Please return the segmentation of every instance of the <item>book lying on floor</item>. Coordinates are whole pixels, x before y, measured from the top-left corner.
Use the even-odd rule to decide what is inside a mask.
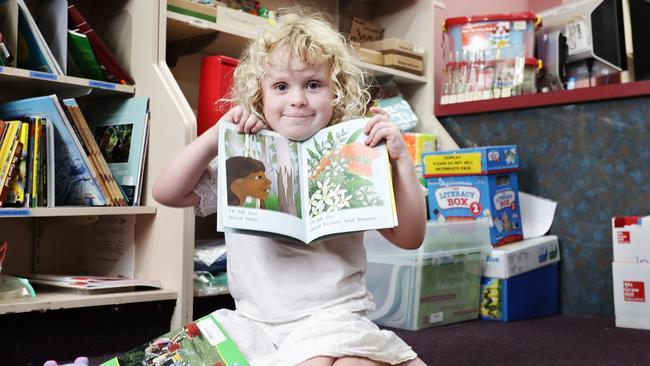
[[[246,366],[250,365],[229,337],[223,328],[213,316],[210,314],[186,325],[181,329],[173,330],[143,345],[126,352],[103,363],[99,366],[153,365],[173,365]]]
[[[90,276],[59,275],[51,274],[32,274],[28,276],[30,283],[40,285],[65,289],[82,290],[89,294],[94,293],[109,292],[102,290],[123,291],[128,291],[132,290],[136,287],[140,287],[161,288],[160,281],[134,279],[130,278],[114,277]]]
[[[290,140],[273,131],[263,130],[256,134],[238,134],[235,125],[227,122],[220,122],[219,138],[217,230],[296,239],[305,243],[331,236],[350,232],[395,227],[397,223],[389,157],[385,143],[371,148],[365,144],[366,135],[362,132],[369,119],[362,118],[326,127],[308,139],[299,142]]]

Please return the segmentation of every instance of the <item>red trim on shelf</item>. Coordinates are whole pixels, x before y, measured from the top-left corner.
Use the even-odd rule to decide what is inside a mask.
[[[519,96],[478,101],[441,105],[437,103],[434,108],[435,115],[439,117],[512,110],[558,105],[564,105],[587,102],[618,99],[632,97],[650,95],[650,80],[642,80],[633,82],[599,86],[569,90],[542,93],[528,94]]]

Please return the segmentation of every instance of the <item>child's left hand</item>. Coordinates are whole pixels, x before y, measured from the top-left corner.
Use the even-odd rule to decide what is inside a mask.
[[[393,122],[389,120],[389,114],[384,110],[378,107],[371,107],[370,110],[374,114],[368,122],[363,132],[368,136],[365,142],[369,146],[374,147],[383,140],[385,140],[391,160],[396,161],[406,158],[410,159],[408,152],[399,127]]]

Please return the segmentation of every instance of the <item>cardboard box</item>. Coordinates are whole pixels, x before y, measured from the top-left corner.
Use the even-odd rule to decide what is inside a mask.
[[[411,42],[402,39],[394,38],[385,39],[369,42],[364,42],[362,45],[363,47],[379,51],[383,53],[401,53],[406,56],[409,57],[422,60],[424,56],[424,49]]]
[[[411,251],[403,250],[388,242],[376,231],[366,232],[364,239],[368,255],[368,269],[366,273],[366,282],[376,304],[376,309],[368,314],[369,318],[378,324],[403,329],[414,330],[478,318],[480,287],[480,262],[489,246],[489,240],[487,223],[482,221],[454,223],[428,223],[424,244],[417,250]]]
[[[559,261],[560,259],[560,254],[558,238],[554,235],[541,236],[543,237],[532,238],[494,248],[485,257],[482,264],[482,276],[492,278],[505,279],[522,274]]]
[[[383,55],[378,51],[361,47],[358,50],[358,56],[360,60],[366,62],[378,65],[383,65]]]
[[[396,69],[407,72],[413,73],[418,75],[422,75],[424,71],[424,64],[423,60],[418,59],[406,56],[396,53],[384,53],[383,58],[384,66],[390,67]]]
[[[481,295],[480,318],[488,320],[511,321],[553,315],[558,314],[558,265],[554,263],[534,270],[505,279],[484,277],[481,280]]]
[[[627,216],[625,217],[616,217],[612,218],[612,237],[614,256],[614,262],[625,262],[650,264],[650,216],[641,217],[639,216]]]
[[[363,43],[363,42],[379,40],[379,39],[383,38],[384,29],[380,26],[370,21],[355,17],[354,17],[350,28],[349,37],[351,41]]]
[[[167,0],[167,10],[199,19],[214,23],[218,26],[237,30],[237,33],[252,38],[260,36],[270,27],[269,19],[261,17],[220,5],[216,6],[205,5],[186,0]]]
[[[622,263],[614,262],[612,265],[615,313],[616,320],[615,321],[617,327],[641,329],[650,330],[650,265],[639,263]]]

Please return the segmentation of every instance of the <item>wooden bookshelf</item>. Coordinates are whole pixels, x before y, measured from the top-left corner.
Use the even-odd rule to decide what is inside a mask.
[[[106,305],[116,305],[129,303],[153,301],[166,300],[175,300],[178,295],[176,291],[166,290],[156,290],[136,291],[112,293],[86,295],[67,292],[45,291],[41,291],[37,290],[37,296],[33,298],[31,297],[26,297],[15,299],[0,299],[0,315],[4,314],[63,309],[75,308]]]
[[[214,34],[215,39],[202,51],[207,52],[216,53],[237,58],[241,53],[247,42],[255,38],[259,35],[259,30],[225,26],[219,24],[170,11],[167,11],[167,42],[196,39],[210,34]],[[357,66],[376,76],[393,76],[397,82],[402,83],[427,84],[427,78],[426,77],[383,66],[362,62],[356,62]]]
[[[0,218],[33,217],[55,217],[78,216],[120,215],[152,215],[156,213],[157,207],[137,206],[135,207],[65,207],[43,208],[4,208],[0,209]]]
[[[11,90],[15,99],[21,98],[51,94],[56,94],[62,97],[68,97],[77,96],[81,94],[91,94],[95,96],[126,95],[135,94],[135,86],[111,83],[83,78],[29,70],[4,66],[0,66],[0,82],[6,90]]]
[[[442,117],[467,114],[482,113],[540,107],[556,105],[561,105],[590,102],[641,96],[650,95],[650,80],[639,81],[619,84],[615,84],[542,93],[529,94],[511,97],[442,105],[438,104],[435,108],[436,116]]]

